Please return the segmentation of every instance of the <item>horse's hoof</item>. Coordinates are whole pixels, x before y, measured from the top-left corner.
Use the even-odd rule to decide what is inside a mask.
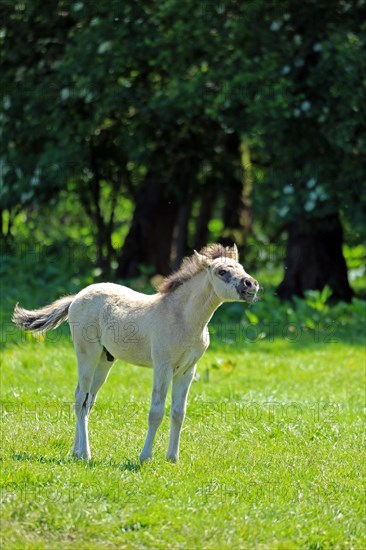
[[[90,461],[91,459],[91,455],[87,453],[88,454],[83,453],[80,451],[74,451],[72,454],[73,458],[80,460]]]
[[[83,453],[80,457],[80,459],[81,459],[87,462],[91,461],[91,455],[83,455]]]
[[[152,460],[152,455],[145,455],[141,454],[140,457],[140,461],[141,463],[148,462]]]
[[[166,457],[167,461],[171,462],[172,463],[177,463],[179,459],[178,455],[171,455],[173,456],[167,455]]]

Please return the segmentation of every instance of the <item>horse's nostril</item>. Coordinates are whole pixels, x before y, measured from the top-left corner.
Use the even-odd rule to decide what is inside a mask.
[[[250,279],[245,279],[244,281],[244,285],[249,288],[253,287],[252,286],[252,283]]]

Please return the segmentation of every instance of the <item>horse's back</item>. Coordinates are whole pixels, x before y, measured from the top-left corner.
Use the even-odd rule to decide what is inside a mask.
[[[98,283],[89,286],[78,293],[70,307],[68,316],[74,342],[87,339],[92,335],[94,341],[98,340],[108,351],[111,355],[135,364],[150,365],[151,361],[150,340],[150,331],[154,314],[154,306],[159,296],[142,294],[124,286],[112,283]]]
[[[146,304],[153,301],[156,295],[149,295],[137,292],[125,286],[112,283],[96,283],[88,286],[82,290],[76,295],[74,300],[69,309],[75,307],[74,305],[84,302],[91,303],[91,301],[99,302],[113,300],[121,301],[121,303],[129,303],[133,307],[134,305],[139,303]]]

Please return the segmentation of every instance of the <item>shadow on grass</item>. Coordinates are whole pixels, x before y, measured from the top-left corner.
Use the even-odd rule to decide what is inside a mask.
[[[62,465],[79,464],[84,467],[92,468],[100,466],[113,468],[126,471],[137,472],[141,470],[141,465],[139,461],[133,461],[128,459],[122,463],[116,462],[111,459],[107,460],[97,460],[93,459],[87,462],[72,456],[54,457],[33,455],[25,452],[23,453],[15,453],[11,456],[14,460],[27,462],[47,464],[58,465]]]

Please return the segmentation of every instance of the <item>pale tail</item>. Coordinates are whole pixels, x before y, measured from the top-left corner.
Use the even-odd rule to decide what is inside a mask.
[[[75,295],[60,298],[51,304],[36,310],[27,310],[22,308],[17,305],[15,307],[12,320],[16,325],[20,329],[33,332],[44,332],[56,328],[67,319],[68,314],[68,310],[75,297]]]

